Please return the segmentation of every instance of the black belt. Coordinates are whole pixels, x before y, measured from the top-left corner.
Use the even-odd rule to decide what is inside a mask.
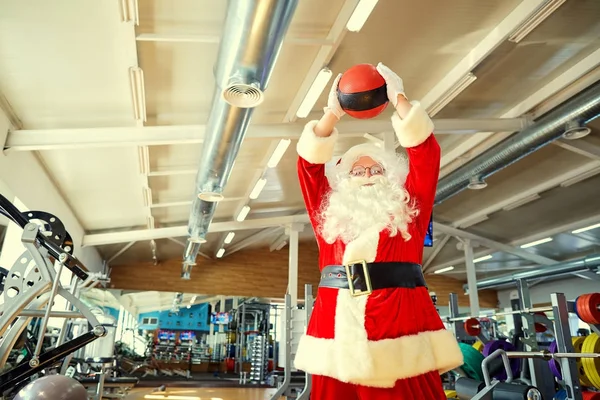
[[[389,288],[407,288],[426,287],[426,283],[422,271],[421,265],[413,263],[399,262],[391,262],[371,263],[361,262],[343,266],[339,265],[327,266],[321,272],[321,279],[319,287],[324,287],[344,289],[349,289],[353,296],[365,295],[369,294],[374,290]]]

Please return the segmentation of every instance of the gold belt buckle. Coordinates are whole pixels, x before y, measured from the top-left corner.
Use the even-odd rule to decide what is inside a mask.
[[[372,286],[368,269],[367,262],[364,260],[354,261],[344,265],[349,286],[350,294],[354,297],[366,295],[370,295],[372,292]],[[364,291],[355,289],[353,281],[353,276],[350,270],[350,265],[361,264],[363,271],[365,280],[366,288]]]

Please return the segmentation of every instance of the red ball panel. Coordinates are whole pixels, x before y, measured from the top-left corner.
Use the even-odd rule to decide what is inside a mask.
[[[374,66],[370,64],[358,64],[345,71],[340,79],[338,87],[341,92],[346,93],[352,93],[363,92],[375,89],[385,84],[385,81]]]

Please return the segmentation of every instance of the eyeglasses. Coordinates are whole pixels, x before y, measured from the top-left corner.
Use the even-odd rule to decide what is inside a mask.
[[[366,167],[359,165],[355,166],[350,172],[350,176],[351,175],[355,177],[361,177],[365,176],[367,170],[369,171],[371,176],[376,176],[383,175],[384,171],[383,167],[380,165],[376,164],[370,167]]]

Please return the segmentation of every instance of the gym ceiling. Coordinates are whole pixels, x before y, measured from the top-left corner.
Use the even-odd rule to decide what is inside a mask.
[[[42,1],[0,0],[0,95],[2,111],[12,125],[8,135],[1,134],[7,162],[26,155],[44,167],[26,185],[56,185],[66,207],[52,210],[60,217],[72,212],[83,245],[94,247],[112,265],[182,258],[204,130],[210,110],[215,81],[213,75],[227,2],[210,0],[64,0]],[[596,0],[453,0],[380,0],[360,33],[344,30],[358,0],[301,0],[293,19],[262,104],[257,108],[213,220],[218,223],[200,249],[201,256],[214,257],[220,249],[242,251],[269,245],[273,251],[286,251],[285,224],[301,218],[305,212],[295,173],[295,143],[306,120],[294,116],[318,72],[326,65],[336,74],[355,64],[384,62],[403,78],[409,98],[423,100],[435,120],[453,119],[456,125],[437,135],[443,150],[441,179],[514,133],[516,124],[526,125],[600,79],[600,3]],[[478,278],[540,266],[536,262],[505,250],[543,239],[551,240],[524,250],[559,262],[600,251],[600,227],[577,234],[573,231],[600,223],[600,118],[588,124],[591,134],[576,140],[559,139],[485,179],[487,188],[460,192],[434,208],[436,222],[477,236],[474,257],[494,256],[476,263]],[[434,246],[425,250],[424,261],[427,273],[452,266],[446,275],[465,280],[464,254],[459,240],[447,230],[436,229]],[[390,110],[377,119],[365,122],[340,140],[337,154],[364,140],[380,140]],[[525,37],[513,37],[521,25],[544,5],[546,18]],[[286,153],[274,169],[266,165],[281,139],[292,139]],[[267,183],[256,200],[247,198],[261,175]],[[318,118],[326,99],[323,92],[307,118]],[[252,209],[244,222],[235,222],[238,212],[248,203]],[[314,240],[309,226],[299,235],[302,243]],[[236,231],[232,243],[223,244],[229,231]],[[507,118],[481,125],[481,119]],[[285,124],[281,129],[268,129],[268,124]],[[347,119],[348,128],[358,121]],[[2,176],[12,173],[3,167]]]

